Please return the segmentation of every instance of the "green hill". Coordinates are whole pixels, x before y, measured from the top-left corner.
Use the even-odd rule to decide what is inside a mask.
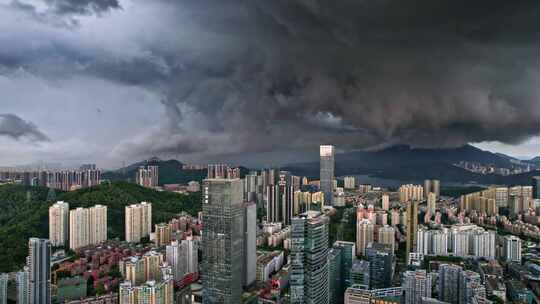
[[[195,216],[201,208],[201,198],[199,193],[186,195],[167,192],[159,192],[132,184],[124,182],[114,182],[90,188],[71,192],[58,192],[56,200],[62,200],[70,203],[70,209],[78,207],[88,207],[98,204],[106,205],[108,209],[108,238],[124,238],[124,206],[143,201],[151,202],[153,211],[152,218],[154,223],[168,220],[176,214],[185,211]],[[24,263],[27,253],[27,241],[29,237],[48,237],[48,207],[55,202],[47,201],[48,188],[28,187],[13,185],[0,186],[0,207],[3,211],[0,215],[0,272],[12,271],[21,267]]]
[[[114,181],[129,181],[133,182],[135,180],[136,172],[140,166],[149,165],[157,165],[159,168],[159,185],[170,184],[186,184],[190,181],[202,181],[206,176],[208,170],[184,170],[182,163],[176,160],[161,160],[154,158],[152,159],[136,163],[114,171],[107,171],[102,174],[102,178]]]

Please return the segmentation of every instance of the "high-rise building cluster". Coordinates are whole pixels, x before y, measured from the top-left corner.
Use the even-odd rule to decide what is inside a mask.
[[[422,201],[424,198],[424,188],[420,185],[406,184],[408,185],[404,185],[400,186],[398,190],[399,194],[399,201],[402,203],[406,203],[410,201]]]
[[[159,186],[159,166],[157,165],[148,165],[144,166],[140,166],[137,171],[135,181],[136,179],[136,184],[137,184],[143,187],[150,188],[154,188],[158,186]]]
[[[426,255],[437,255],[442,256],[451,255],[461,257],[481,257],[487,259],[496,259],[496,231],[487,231],[482,228],[475,225],[455,225],[451,227],[433,230],[428,229],[423,227],[417,230],[417,243],[416,252]]]
[[[70,211],[69,218],[70,225],[69,226],[69,244],[70,249],[75,250],[91,245],[98,244],[107,240],[107,207],[102,205],[96,205],[89,208],[77,208]]]
[[[75,209],[69,210],[69,203],[60,201],[52,205],[49,209],[49,238],[50,244],[54,247],[68,247],[73,250],[77,250],[84,247],[101,243],[107,240],[107,207],[99,204],[89,208],[84,208],[80,207]]]
[[[239,167],[231,167],[225,164],[209,164],[207,167],[207,178],[210,179],[236,179],[241,177],[241,171]]]
[[[15,170],[1,171],[0,174],[0,181],[4,181],[18,183],[27,186],[40,186],[65,191],[70,191],[95,186],[101,184],[101,170],[96,168],[96,165],[92,164],[93,165],[82,165],[79,169],[63,170],[46,170],[24,171]]]

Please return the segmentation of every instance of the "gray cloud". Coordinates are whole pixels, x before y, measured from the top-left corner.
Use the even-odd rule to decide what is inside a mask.
[[[0,71],[23,69],[41,77],[61,79],[77,75],[96,77],[125,86],[141,87],[162,96],[161,104],[166,110],[164,122],[148,131],[120,141],[112,153],[139,156],[164,153],[220,153],[280,151],[313,147],[323,142],[336,144],[345,149],[368,148],[400,143],[418,146],[455,146],[471,142],[498,141],[515,144],[540,133],[540,74],[538,37],[540,5],[537,1],[463,0],[357,1],[287,0],[213,1],[133,0],[133,5],[123,7],[122,15],[133,17],[118,23],[110,21],[120,17],[113,12],[123,4],[112,1],[48,1],[55,14],[64,16],[85,15],[92,11],[112,11],[111,15],[89,25],[81,23],[81,28],[112,37],[105,48],[91,40],[93,35],[63,40],[65,35],[52,34],[53,42],[45,41],[41,47],[23,45],[15,49],[0,50]],[[98,22],[109,26],[100,28]]]
[[[34,142],[50,141],[50,139],[42,132],[32,122],[26,121],[17,116],[13,114],[0,114],[0,136],[6,136],[18,140],[22,138],[26,138]]]

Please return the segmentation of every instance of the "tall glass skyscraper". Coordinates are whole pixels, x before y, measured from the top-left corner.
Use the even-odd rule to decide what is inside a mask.
[[[332,205],[333,199],[333,190],[334,170],[335,166],[334,153],[334,146],[328,145],[320,145],[320,188],[324,195],[325,204]]]
[[[29,269],[29,286],[30,298],[29,302],[33,304],[51,304],[51,273],[50,269],[51,253],[51,245],[48,239],[30,238],[29,241],[29,254],[27,262]]]
[[[329,303],[328,233],[328,218],[320,213],[312,211],[309,211],[301,215],[292,219],[291,244],[291,267],[290,282],[291,296],[290,303],[295,304],[325,304]]]
[[[243,195],[243,187],[241,179],[205,179],[203,187],[203,221],[202,244],[202,261],[203,303],[208,304],[218,303],[223,304],[235,304],[241,302],[242,287],[244,223]]]

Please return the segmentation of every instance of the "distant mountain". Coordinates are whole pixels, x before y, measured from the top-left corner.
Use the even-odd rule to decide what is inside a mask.
[[[144,201],[153,203],[152,221],[156,223],[167,221],[177,214],[183,211],[196,215],[201,208],[201,198],[199,193],[186,195],[169,192],[160,192],[138,186],[134,184],[123,182],[114,182],[110,184],[103,184],[95,187],[69,192],[62,192],[58,191],[56,200],[62,200],[68,202],[71,208],[92,206],[96,204],[101,204],[108,207],[108,238],[124,238],[124,209],[126,205]],[[48,237],[48,208],[53,202],[47,200],[48,189],[40,187],[28,187],[16,185],[5,185],[0,187],[0,243],[0,272],[7,272],[15,270],[22,266],[28,253],[27,242],[29,237]]]
[[[489,184],[493,183],[510,184],[527,179],[530,174],[523,174],[505,177],[497,175],[484,175],[471,172],[453,165],[460,161],[475,162],[485,164],[491,164],[503,168],[510,168],[515,160],[511,157],[482,150],[470,145],[454,148],[440,148],[436,149],[414,148],[404,145],[399,145],[376,151],[362,151],[350,152],[336,155],[336,175],[361,174],[367,174],[377,177],[399,180],[422,180],[428,178],[438,178],[446,182],[470,183],[468,182]],[[319,162],[309,162],[289,165],[285,168],[298,174],[318,178],[319,172]]]
[[[134,182],[137,171],[140,166],[151,165],[157,165],[159,168],[159,185],[170,184],[185,184],[191,181],[201,181],[206,177],[207,171],[205,170],[184,170],[182,163],[176,160],[162,160],[155,158],[151,158],[151,159],[135,163],[120,169],[112,171],[107,171],[102,174],[102,179],[108,179],[112,181],[123,181]]]

